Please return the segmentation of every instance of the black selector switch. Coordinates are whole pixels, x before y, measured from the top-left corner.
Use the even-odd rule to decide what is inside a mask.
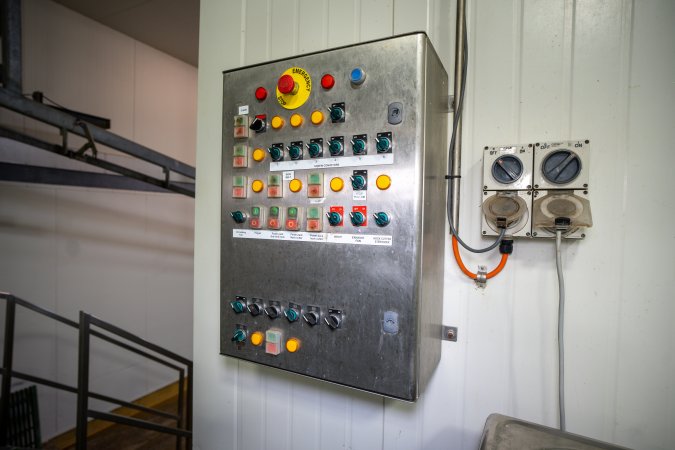
[[[314,326],[318,324],[320,320],[320,310],[315,307],[311,307],[311,309],[310,310],[308,306],[308,310],[303,314],[303,318],[310,326]]]
[[[260,133],[266,131],[266,115],[257,115],[253,120],[250,125],[249,128],[253,131],[257,133]]]
[[[329,327],[334,330],[340,328],[342,324],[343,316],[341,311],[339,310],[330,309],[327,316],[323,319]]]
[[[247,308],[251,314],[253,316],[257,316],[263,313],[263,308],[261,304],[258,299],[252,299],[252,303],[249,304]]]
[[[279,306],[274,304],[270,304],[269,306],[264,309],[265,314],[272,319],[275,319],[280,316],[281,310]]]

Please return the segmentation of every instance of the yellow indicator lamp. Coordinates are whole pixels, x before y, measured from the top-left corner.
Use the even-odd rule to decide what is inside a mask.
[[[304,120],[304,119],[302,115],[295,113],[290,117],[290,122],[291,126],[295,128],[301,126]]]
[[[391,185],[391,178],[387,175],[381,175],[377,177],[376,181],[376,185],[380,190],[384,190],[388,189]]]
[[[265,159],[266,153],[263,149],[257,148],[253,151],[253,152],[252,156],[254,160],[254,161],[259,162],[263,161]]]
[[[264,336],[262,332],[258,331],[256,331],[250,336],[250,340],[251,344],[255,346],[259,346],[263,343],[264,339]]]
[[[296,338],[291,338],[287,340],[286,345],[286,350],[290,353],[294,353],[298,351],[300,347],[300,340]]]
[[[321,124],[323,122],[324,118],[324,114],[320,111],[318,110],[314,110],[316,111],[313,111],[310,118],[312,123],[312,124],[317,125]]]
[[[259,180],[254,180],[252,183],[252,188],[253,192],[257,193],[261,192],[264,188],[264,184],[263,181]]]
[[[289,183],[289,188],[292,192],[296,193],[300,191],[302,188],[302,182],[298,179],[292,179]]]
[[[343,179],[338,177],[335,177],[331,179],[330,183],[330,187],[332,191],[337,192],[341,191],[344,187],[344,183]]]
[[[284,124],[284,119],[279,116],[274,116],[271,121],[271,125],[274,130],[282,128]]]

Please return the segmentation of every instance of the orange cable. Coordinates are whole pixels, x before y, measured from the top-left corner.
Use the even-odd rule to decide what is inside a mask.
[[[464,264],[462,260],[459,252],[458,243],[456,238],[453,234],[452,239],[452,247],[454,256],[459,267],[465,275],[472,279],[476,279],[477,275],[469,270]],[[500,261],[496,268],[487,274],[485,278],[489,279],[493,278],[501,272],[505,266],[508,258],[508,254],[503,253]]]

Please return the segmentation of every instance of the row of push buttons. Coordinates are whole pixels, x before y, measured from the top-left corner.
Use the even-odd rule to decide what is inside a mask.
[[[297,93],[299,87],[291,75],[285,74],[278,79],[276,89],[283,94],[292,94]],[[355,86],[359,86],[365,81],[366,75],[365,71],[361,68],[358,67],[351,70],[349,77],[350,83]],[[336,81],[334,76],[328,72],[322,75],[320,83],[321,87],[325,90],[331,90],[334,86]],[[260,102],[265,101],[268,95],[267,88],[260,86],[255,89],[254,96]]]
[[[258,347],[265,343],[265,353],[272,355],[279,355],[284,347],[283,340],[283,334],[282,330],[273,328],[267,330],[263,333],[262,331],[256,331],[250,334],[249,340],[252,345]],[[233,333],[231,340],[239,345],[244,344],[249,336],[245,327],[239,326]],[[292,337],[285,341],[285,349],[290,353],[296,353],[300,348],[301,342],[297,337]]]
[[[324,174],[319,172],[312,172],[307,175],[307,198],[320,198],[324,197]],[[283,198],[283,183],[281,175],[277,174],[269,174],[267,184],[267,198]],[[243,175],[233,176],[232,187],[232,198],[246,199],[248,195],[248,178]],[[354,191],[367,190],[367,176],[364,171],[355,171],[354,175],[349,177],[350,183]],[[377,176],[376,183],[376,187],[380,190],[388,190],[392,182],[390,177],[385,174]],[[329,182],[330,189],[334,192],[339,192],[343,190],[345,183],[341,177],[333,177]],[[303,183],[299,178],[294,178],[288,182],[288,189],[295,194],[301,192],[303,188]],[[251,180],[251,190],[255,195],[260,193],[266,188],[263,180],[257,179]]]
[[[282,226],[289,231],[298,231],[302,228],[303,207],[292,206],[284,208],[279,206],[270,206],[268,210],[262,206],[252,206],[248,213],[239,210],[229,213],[236,224],[244,224],[248,221],[249,229],[261,229],[266,228],[272,230],[281,230]],[[311,206],[306,208],[305,221],[305,230],[309,232],[321,232],[323,228],[323,207]],[[355,227],[364,227],[368,226],[367,206],[360,205],[351,207],[353,209],[348,214],[351,224]],[[340,227],[344,225],[345,210],[344,206],[331,206],[325,215],[330,227]],[[373,218],[377,227],[384,227],[390,224],[391,220],[390,214],[382,210],[373,214]]]

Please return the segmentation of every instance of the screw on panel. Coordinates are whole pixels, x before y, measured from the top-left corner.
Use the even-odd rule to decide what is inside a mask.
[[[588,144],[590,143],[590,140],[585,140],[585,143]]]
[[[527,237],[531,236],[531,233],[530,232],[526,232],[526,236],[529,236]]]
[[[584,192],[583,190],[584,195],[587,195],[588,193],[589,192],[585,190]]]
[[[445,340],[455,342],[457,341],[458,332],[458,328],[453,326],[445,326],[445,324],[442,328],[442,332],[441,336],[442,340]]]
[[[538,234],[537,232],[533,232],[532,235],[536,237]]]
[[[586,236],[586,235],[582,233],[581,236],[581,238],[585,238]]]
[[[484,185],[484,189],[487,189],[489,187],[485,186]]]

